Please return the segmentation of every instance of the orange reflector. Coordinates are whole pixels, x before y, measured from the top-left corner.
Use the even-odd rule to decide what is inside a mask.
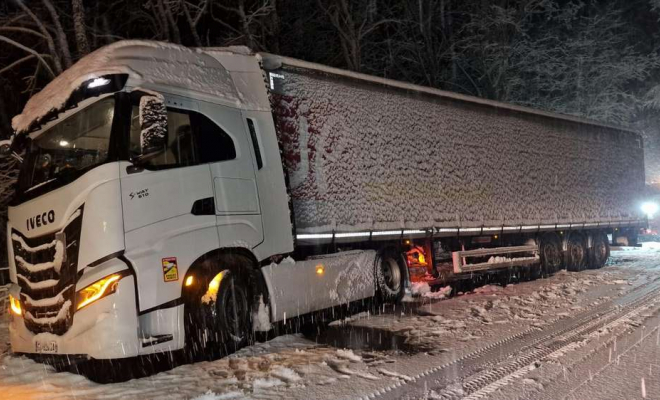
[[[319,275],[323,275],[324,273],[324,266],[322,265],[317,265],[316,268],[316,274]]]

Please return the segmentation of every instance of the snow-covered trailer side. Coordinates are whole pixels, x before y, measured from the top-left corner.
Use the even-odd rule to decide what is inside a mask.
[[[268,71],[272,102],[285,164],[288,171],[298,244],[375,240],[379,238],[501,235],[524,232],[630,228],[632,233],[645,223],[639,210],[644,184],[642,137],[634,131],[568,116],[553,114],[340,70],[278,56],[264,55],[263,64]],[[481,240],[477,248],[489,242]]]

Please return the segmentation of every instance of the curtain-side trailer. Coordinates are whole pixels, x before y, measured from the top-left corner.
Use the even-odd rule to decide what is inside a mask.
[[[159,42],[121,41],[86,56],[33,97],[13,122],[16,134],[6,153],[22,160],[16,197],[9,210],[8,241],[11,287],[10,341],[14,352],[60,359],[117,359],[183,349],[196,354],[229,352],[247,343],[253,331],[267,331],[274,324],[374,297],[388,302],[402,299],[411,276],[443,284],[479,272],[523,268],[535,272],[603,266],[609,254],[608,234],[633,241],[645,221],[637,212],[644,183],[642,144],[639,134],[620,128],[363,75],[240,48],[189,49]]]

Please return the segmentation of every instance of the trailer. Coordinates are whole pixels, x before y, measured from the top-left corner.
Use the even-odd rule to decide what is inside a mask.
[[[640,135],[628,129],[359,74],[239,47],[192,49],[158,42],[120,41],[89,54],[33,97],[13,122],[16,134],[3,153],[22,159],[16,197],[9,211],[8,238],[11,307],[10,338],[13,352],[59,359],[110,360],[181,350],[196,354],[225,354],[248,344],[254,332],[369,299],[397,303],[409,292],[410,280],[425,280],[437,285],[495,271],[517,269],[538,273],[603,267],[609,254],[609,242],[624,238],[632,244],[646,221],[639,210],[644,186],[643,146]]]

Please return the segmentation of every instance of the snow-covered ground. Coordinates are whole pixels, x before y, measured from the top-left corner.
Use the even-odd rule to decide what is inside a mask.
[[[52,368],[25,358],[11,355],[9,351],[6,319],[0,323],[0,398],[78,398],[126,398],[130,397],[186,399],[273,398],[356,398],[365,396],[397,383],[404,384],[433,367],[450,363],[478,349],[490,346],[505,337],[530,330],[543,330],[556,321],[570,317],[581,311],[621,296],[660,276],[660,244],[650,244],[641,249],[625,248],[613,250],[610,265],[602,269],[577,273],[562,271],[549,278],[509,285],[505,287],[490,285],[481,287],[470,293],[448,298],[448,288],[436,295],[419,286],[421,300],[396,309],[386,308],[380,314],[363,313],[342,324],[334,323],[316,342],[297,335],[287,335],[246,348],[228,358],[182,366],[149,377],[116,384],[100,385],[72,373],[56,373]],[[553,397],[543,391],[557,382],[545,382],[533,372],[488,396],[496,398],[524,398]],[[657,398],[658,392],[651,394],[660,383],[652,378],[660,370],[659,366],[654,373],[644,375],[648,398]],[[557,359],[579,355],[588,347],[588,343],[554,355]],[[576,398],[594,391],[595,383],[578,387],[570,394]],[[597,376],[601,386],[616,380],[606,374]],[[461,372],[448,367],[445,378],[449,381]],[[641,381],[635,379],[636,397],[641,397]],[[655,349],[646,358],[659,365]],[[641,368],[649,368],[647,364],[640,365],[636,358],[629,364]],[[640,337],[643,341],[656,343],[656,338]],[[621,393],[619,388],[603,393]],[[593,341],[599,340],[599,335],[593,335]]]

